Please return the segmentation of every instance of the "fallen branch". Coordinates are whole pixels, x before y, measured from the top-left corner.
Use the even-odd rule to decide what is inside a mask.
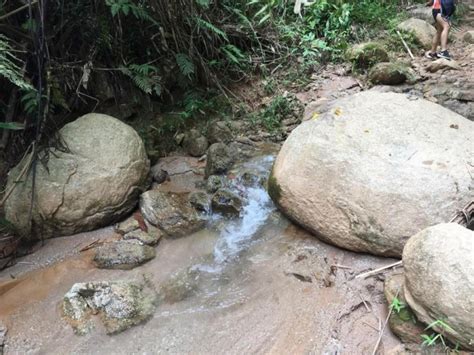
[[[398,262],[382,267],[371,271],[360,274],[355,277],[356,279],[361,278],[366,278],[370,276],[372,276],[379,273],[391,268],[396,268],[394,267],[402,266],[402,261],[398,261]]]
[[[415,59],[410,49],[405,41],[398,30],[396,31],[404,46],[411,58],[413,60]]]

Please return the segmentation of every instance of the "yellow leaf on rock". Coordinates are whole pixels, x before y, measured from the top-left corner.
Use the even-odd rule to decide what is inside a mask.
[[[316,113],[313,113],[312,118],[313,120],[317,120],[319,117],[320,116],[318,112],[314,112]]]

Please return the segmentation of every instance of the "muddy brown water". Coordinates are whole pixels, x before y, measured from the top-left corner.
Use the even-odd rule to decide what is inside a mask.
[[[388,264],[394,260],[347,252],[323,243],[288,221],[270,204],[258,189],[252,199],[262,201],[248,210],[252,221],[262,218],[257,226],[249,226],[245,219],[230,221],[220,218],[213,220],[206,229],[185,238],[162,240],[158,246],[156,259],[130,271],[96,269],[92,261],[93,250],[78,252],[85,246],[95,241],[116,238],[112,227],[72,237],[50,240],[37,252],[21,259],[18,264],[0,273],[0,318],[8,327],[5,354],[30,353],[34,354],[97,353],[105,354],[166,353],[220,354],[265,353],[363,354],[372,352],[380,333],[379,328],[387,315],[381,276],[364,280],[353,278],[359,273]],[[60,308],[62,298],[75,282],[111,280],[140,280],[145,277],[152,282],[160,296],[161,301],[153,317],[147,322],[114,336],[108,336],[98,322],[95,331],[85,336],[77,336],[62,318]],[[399,341],[386,329],[378,352],[385,353],[399,345]]]

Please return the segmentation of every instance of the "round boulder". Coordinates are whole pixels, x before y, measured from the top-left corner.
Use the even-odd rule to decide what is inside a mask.
[[[404,294],[407,301],[419,320],[427,324],[435,324],[433,329],[449,339],[452,343],[468,350],[474,351],[474,324],[473,320],[474,310],[474,232],[454,223],[446,223],[427,228],[410,238],[403,252],[403,260],[405,275]]]
[[[389,62],[389,57],[387,52],[383,45],[377,42],[366,42],[364,43],[356,44],[347,51],[346,55],[349,61],[350,61],[358,68],[362,69],[366,69],[377,63],[382,62]]]
[[[325,241],[350,250],[399,257],[408,238],[423,228],[449,220],[456,211],[462,209],[472,197],[474,168],[474,123],[441,106],[422,99],[413,100],[402,94],[367,91],[334,102],[326,112],[314,119],[306,121],[294,130],[284,144],[275,162],[268,184],[269,193],[280,208],[287,216]]]
[[[436,29],[429,23],[423,20],[416,18],[411,18],[403,22],[398,25],[398,29],[402,31],[413,33],[416,39],[423,48],[427,49],[431,48],[433,38],[436,33]]]
[[[407,66],[401,63],[386,62],[377,64],[369,71],[369,79],[373,84],[390,85],[398,85],[403,83],[407,81],[413,81],[415,76],[412,70]]]
[[[64,126],[59,132],[64,149],[54,149],[39,153],[40,158],[36,166],[36,181],[34,189],[34,203],[32,211],[33,228],[30,228],[29,217],[32,189],[32,173],[18,184],[5,205],[6,218],[25,236],[30,237],[30,231],[44,238],[78,233],[108,225],[118,220],[133,209],[138,202],[139,195],[147,186],[149,170],[149,162],[142,140],[133,128],[110,116],[99,114],[87,114]],[[9,173],[8,186],[15,184],[25,164],[26,159]]]

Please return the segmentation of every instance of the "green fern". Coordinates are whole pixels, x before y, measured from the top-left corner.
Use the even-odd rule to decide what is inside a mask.
[[[129,0],[106,0],[106,3],[110,8],[113,18],[121,13],[125,16],[127,16],[131,13],[135,18],[147,21],[159,26],[159,23],[152,17],[149,14],[143,7],[138,6]]]
[[[33,86],[24,79],[20,65],[16,63],[21,63],[21,60],[16,57],[12,54],[13,50],[8,41],[8,38],[1,34],[0,35],[0,75],[7,79],[10,82],[21,89],[26,90],[33,90]]]
[[[181,73],[185,76],[189,78],[195,73],[195,66],[187,55],[182,53],[178,53],[175,57],[177,65],[179,66]]]
[[[158,73],[158,68],[154,66],[147,64],[137,65],[139,64],[132,64],[127,68],[122,68],[122,72],[131,78],[136,86],[144,92],[148,94],[154,94],[160,96],[162,92],[161,78]]]
[[[240,49],[233,45],[229,44],[222,47],[221,46],[221,51],[225,54],[228,60],[239,66],[243,65],[243,61],[245,58],[245,56]]]
[[[201,29],[208,30],[212,32],[223,39],[228,42],[228,37],[226,33],[211,23],[199,17],[195,18],[197,24]]]

